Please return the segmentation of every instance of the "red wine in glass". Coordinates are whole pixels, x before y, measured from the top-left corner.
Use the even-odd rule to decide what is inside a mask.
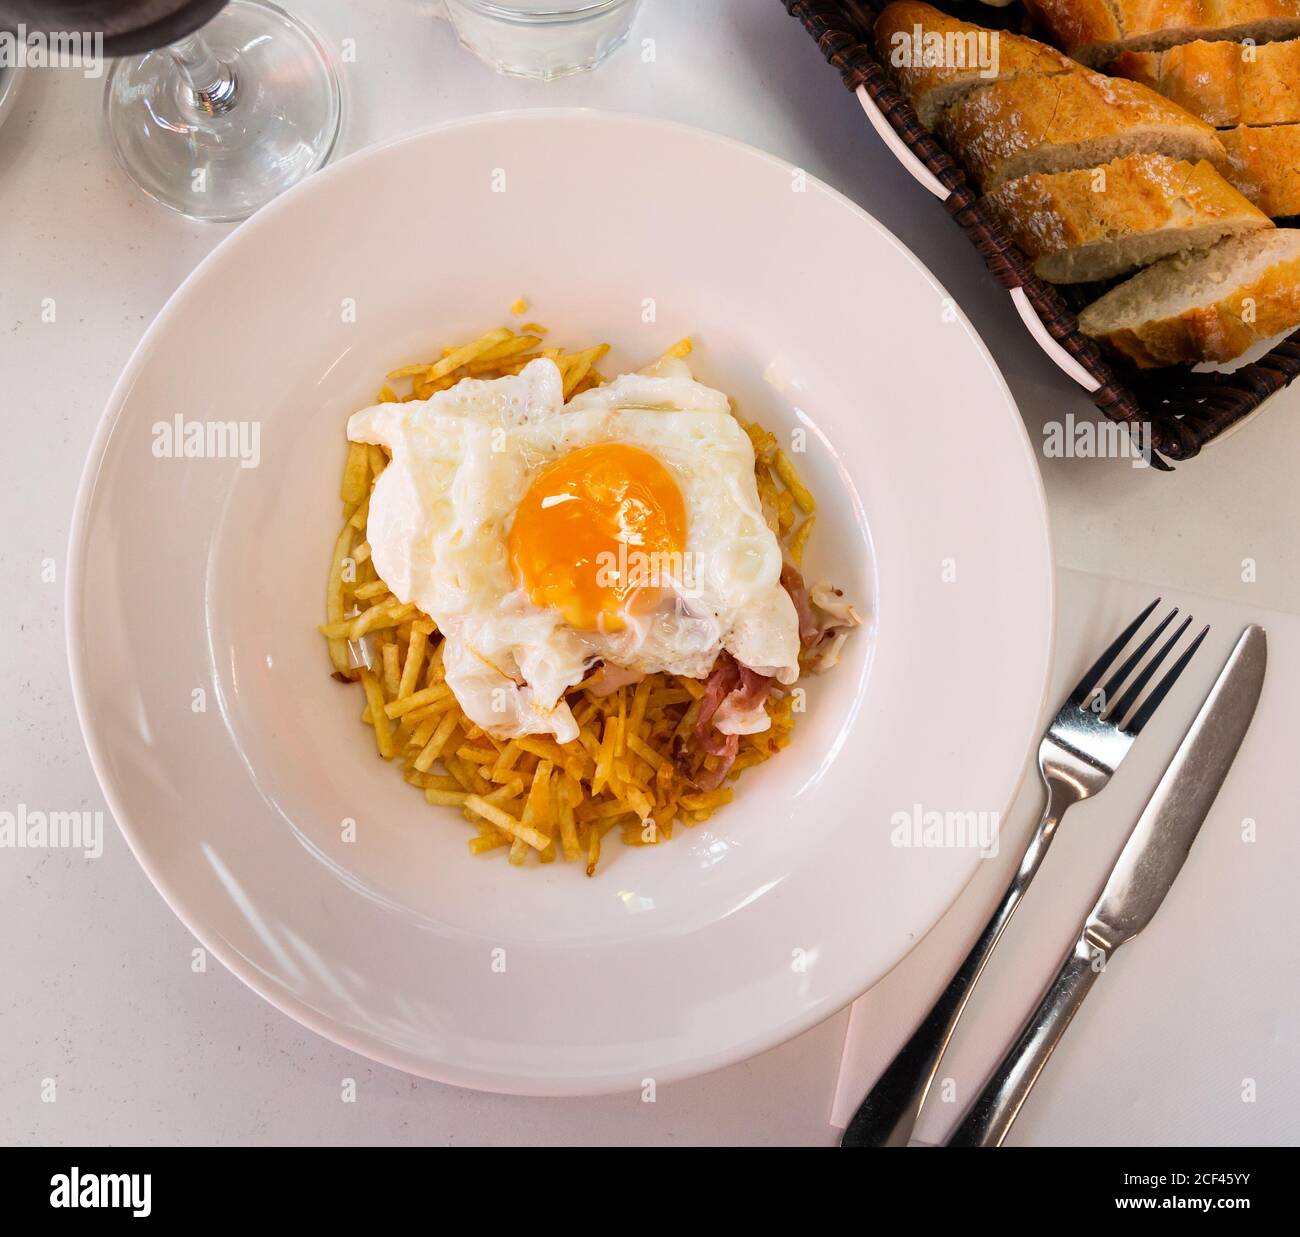
[[[0,24],[15,27],[22,23],[30,31],[98,32],[104,35],[104,55],[114,57],[152,50],[175,42],[207,24],[225,4],[227,0],[0,0]]]

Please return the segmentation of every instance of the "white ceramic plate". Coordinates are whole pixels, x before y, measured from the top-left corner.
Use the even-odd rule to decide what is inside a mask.
[[[979,862],[974,849],[891,846],[891,819],[901,811],[1002,811],[1011,800],[1035,735],[1051,649],[1052,574],[1043,498],[1031,451],[1010,396],[984,347],[915,258],[854,204],[768,155],[707,133],[653,120],[579,110],[488,115],[361,152],[305,182],[233,233],[185,282],[152,325],[116,387],[91,452],[70,535],[69,640],[77,706],[103,790],[133,851],[176,913],[228,967],[280,1009],[341,1044],[410,1072],[476,1088],[539,1094],[589,1094],[699,1073],[768,1048],[837,1011],[891,968],[954,900]],[[835,577],[873,616],[837,671],[814,682],[792,747],[743,779],[733,805],[656,849],[612,848],[596,880],[563,863],[521,870],[467,854],[465,823],[434,811],[374,754],[355,693],[330,680],[319,622],[348,412],[370,402],[383,371],[500,322],[521,293],[558,342],[613,341],[607,374],[644,363],[684,333],[696,336],[698,373],[778,432],[807,428],[804,468],[823,505],[808,575]],[[261,460],[156,457],[156,425],[176,418],[258,422]]]

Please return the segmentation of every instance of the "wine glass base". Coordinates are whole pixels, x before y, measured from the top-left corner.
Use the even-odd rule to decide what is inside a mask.
[[[339,82],[329,59],[315,35],[297,19],[263,0],[233,0],[198,34],[234,78],[230,100],[205,101],[196,96],[175,57],[165,48],[119,60],[108,77],[104,103],[106,127],[119,164],[144,192],[162,204],[200,221],[234,221],[243,219],[324,164],[333,151],[341,123],[342,106]]]

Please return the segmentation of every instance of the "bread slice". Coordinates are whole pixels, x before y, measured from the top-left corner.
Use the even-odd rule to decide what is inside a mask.
[[[1240,127],[1220,132],[1220,136],[1228,154],[1227,178],[1264,213],[1274,218],[1300,215],[1300,124],[1284,124],[1265,127]]]
[[[1056,172],[1092,167],[1132,153],[1156,153],[1179,159],[1225,162],[1226,155],[1214,129],[1142,85],[1089,72],[1043,77],[1023,77],[978,88],[942,112],[937,130],[986,192],[1007,181],[1034,172]]]
[[[1300,38],[1264,44],[1199,40],[1158,52],[1124,52],[1107,71],[1142,83],[1216,127],[1225,128],[1241,125],[1268,125],[1300,122]]]
[[[1111,0],[1025,0],[1025,6],[1038,25],[1047,31],[1056,45],[1081,62],[1097,67],[1115,58],[1123,47],[1124,31]],[[1099,49],[1110,46],[1111,53],[1105,56]],[[1090,60],[1087,53],[1095,53]]]
[[[1195,255],[1172,257],[1142,271],[1086,308],[1079,316],[1079,328],[1143,368],[1204,361],[1225,362],[1238,357],[1253,344],[1300,325],[1300,230],[1274,229],[1227,238],[1211,250]]]
[[[1259,42],[1300,36],[1300,0],[1025,0],[1033,16],[1053,35],[1053,40],[1074,58],[1094,67],[1110,63],[1122,52],[1160,50],[1199,39],[1240,41],[1249,38]]]
[[[1159,155],[1133,154],[1092,169],[1024,176],[1001,185],[984,200],[1019,247],[1033,259],[1037,274],[1054,283],[1075,283],[1108,279],[1176,253],[1208,248],[1227,235],[1273,226],[1267,217],[1254,207],[1205,160],[1194,165]]]
[[[974,89],[996,80],[1009,80],[1028,74],[1054,74],[1082,71],[1081,66],[1058,51],[1038,41],[1005,32],[995,32],[955,18],[919,0],[898,0],[884,8],[874,26],[876,51],[910,99],[923,125],[932,129],[942,108]]]

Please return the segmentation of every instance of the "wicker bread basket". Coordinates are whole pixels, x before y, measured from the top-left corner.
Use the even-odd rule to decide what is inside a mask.
[[[937,138],[922,127],[909,100],[896,87],[877,58],[870,34],[874,18],[889,0],[782,0],[790,14],[799,20],[860,101],[868,116],[911,173],[936,195],[978,249],[992,275],[1010,292],[1029,330],[1051,358],[1077,381],[1107,418],[1135,429],[1149,425],[1152,466],[1163,470],[1198,453],[1201,447],[1242,420],[1300,374],[1300,329],[1259,360],[1229,372],[1199,371],[1183,366],[1144,371],[1106,355],[1078,330],[1075,311],[1101,293],[1096,284],[1081,290],[1050,285],[1034,274],[1031,262],[982,208],[978,193]],[[993,27],[1019,21],[1019,10],[930,1],[938,6],[985,26]]]

